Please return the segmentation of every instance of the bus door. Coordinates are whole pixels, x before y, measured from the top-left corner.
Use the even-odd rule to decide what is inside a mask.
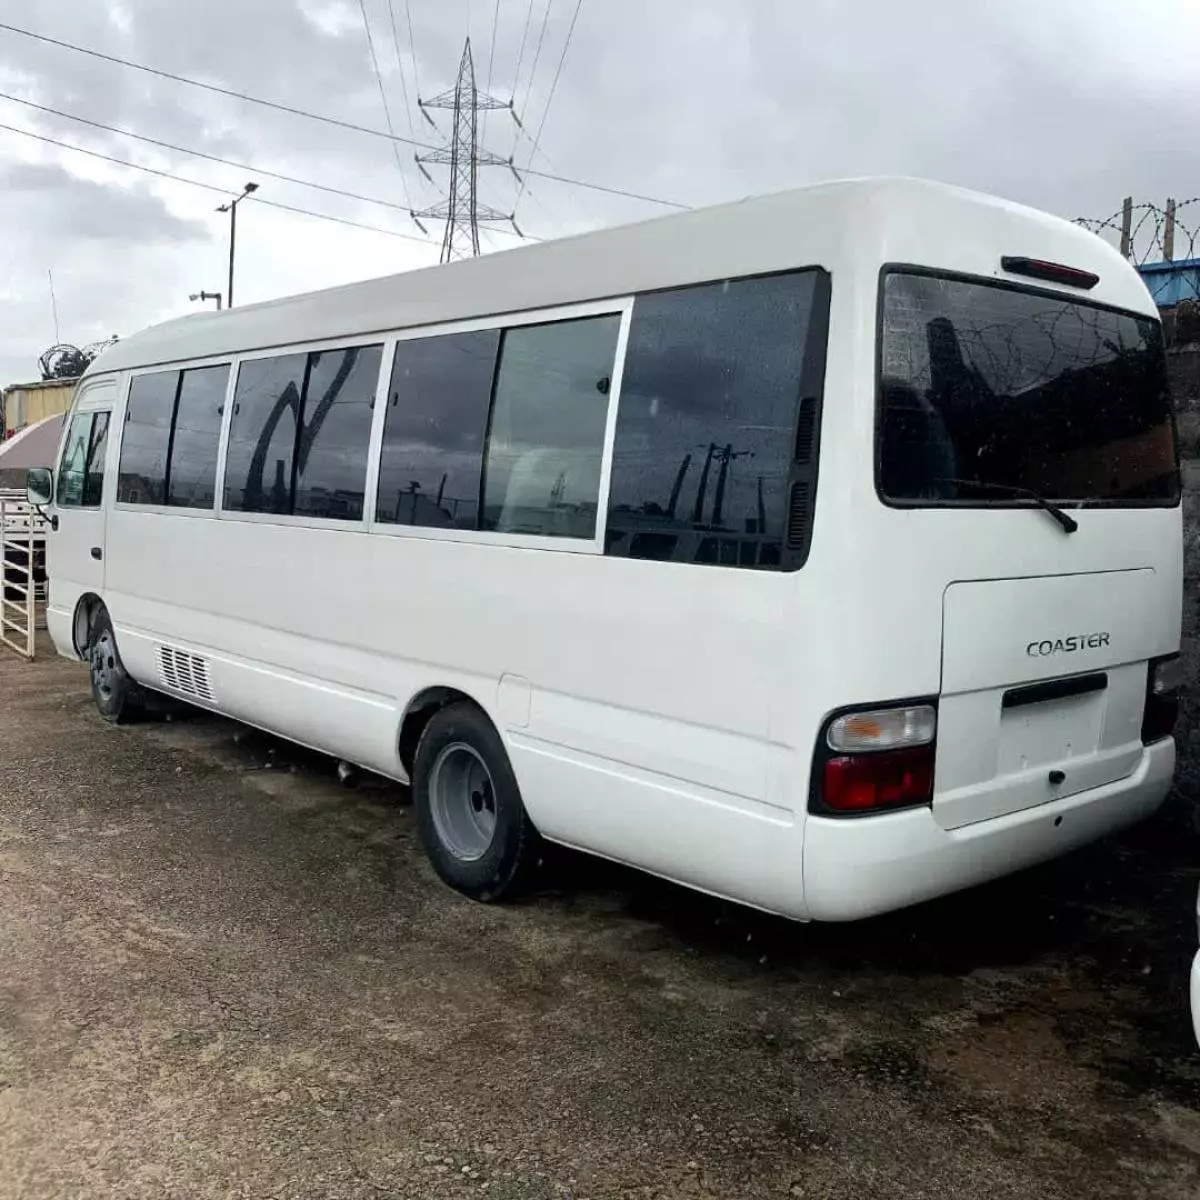
[[[72,612],[80,596],[88,592],[103,593],[104,577],[105,529],[105,489],[116,485],[106,481],[106,463],[116,389],[113,379],[84,383],[80,396],[70,413],[54,482],[55,490],[47,562],[51,602],[57,608]]]

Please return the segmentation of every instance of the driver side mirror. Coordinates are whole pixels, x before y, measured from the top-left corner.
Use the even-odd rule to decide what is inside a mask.
[[[41,507],[52,503],[53,497],[53,474],[50,468],[41,467],[28,469],[26,483],[26,491],[28,503],[35,507]]]

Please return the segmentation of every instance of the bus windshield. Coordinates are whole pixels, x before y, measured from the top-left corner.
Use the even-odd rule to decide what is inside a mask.
[[[882,296],[880,403],[877,470],[880,494],[888,501],[903,504],[1029,505],[1036,498],[1066,503],[1174,505],[1179,500],[1179,480],[1161,329],[1158,321],[1039,291],[901,270],[885,274]]]

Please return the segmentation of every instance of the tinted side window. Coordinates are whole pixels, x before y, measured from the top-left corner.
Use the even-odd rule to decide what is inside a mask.
[[[61,507],[99,507],[102,501],[109,416],[109,411],[79,413],[74,416],[60,462],[56,490],[56,504]]]
[[[605,427],[620,316],[609,315],[508,329],[502,338],[485,466],[483,528],[515,533],[590,538],[595,532]]]
[[[308,355],[302,353],[242,362],[238,373],[228,447],[225,481],[224,507],[234,511],[286,514],[292,511],[293,465]]]
[[[120,452],[117,499],[122,502],[160,505],[165,503],[167,467],[172,423],[180,372],[173,370],[136,376],[131,382]]]
[[[828,287],[826,273],[813,270],[782,275],[728,281],[638,297],[634,304],[616,428],[605,553],[639,558],[778,569],[790,538],[794,550],[799,542],[788,518],[803,520],[813,495],[810,481],[796,483],[795,470],[812,456],[823,379]]]
[[[363,514],[368,446],[383,347],[374,345],[311,354],[303,410],[303,419],[297,463],[294,513],[318,517],[360,520]]]
[[[84,482],[83,499],[83,507],[98,507],[102,504],[108,429],[110,422],[110,414],[106,411],[97,411],[93,416]]]
[[[498,329],[401,341],[397,344],[385,420],[376,513],[378,521],[424,526],[476,529],[484,445],[493,377],[500,338]]]
[[[78,506],[82,504],[87,461],[90,444],[93,413],[81,413],[73,417],[60,461],[56,489],[56,504],[61,507]]]
[[[170,446],[166,503],[173,506],[211,509],[214,501],[218,444],[229,371],[228,365],[183,370],[178,392]]]

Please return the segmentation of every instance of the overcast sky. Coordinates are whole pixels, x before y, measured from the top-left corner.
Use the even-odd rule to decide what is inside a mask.
[[[924,0],[583,0],[552,105],[546,103],[577,0],[552,0],[538,56],[546,0],[500,0],[493,56],[494,0],[393,0],[400,55],[393,40],[388,0],[364,0],[396,134],[439,141],[412,101],[452,86],[466,33],[472,34],[479,85],[515,102],[529,136],[520,137],[506,112],[488,118],[487,145],[524,166],[545,117],[535,168],[697,205],[839,177],[887,172],[931,177],[993,192],[1067,216],[1109,216],[1126,194],[1157,202],[1200,194],[1200,146],[1193,117],[1200,108],[1200,6],[1189,0],[1012,0],[988,6]],[[46,274],[53,269],[62,340],[83,344],[188,311],[190,291],[225,289],[228,219],[213,211],[223,197],[0,130],[1,385],[37,376],[36,355],[56,340]],[[400,146],[401,173],[387,141],[201,91],[0,29],[0,93],[255,167],[251,172],[165,151],[0,98],[0,123],[231,190],[256,178],[262,198],[422,237],[403,212],[269,179],[266,169],[405,205],[431,206],[439,196],[416,170],[410,146]],[[378,130],[387,127],[357,0],[1,0],[0,22]],[[237,301],[247,302],[437,262],[439,229],[431,222],[429,243],[355,229],[246,202],[239,208]],[[518,205],[518,224],[528,234],[547,237],[664,213],[666,208],[533,178]],[[517,183],[503,167],[481,171],[481,199],[511,212]],[[519,244],[514,237],[494,234],[489,249]]]

